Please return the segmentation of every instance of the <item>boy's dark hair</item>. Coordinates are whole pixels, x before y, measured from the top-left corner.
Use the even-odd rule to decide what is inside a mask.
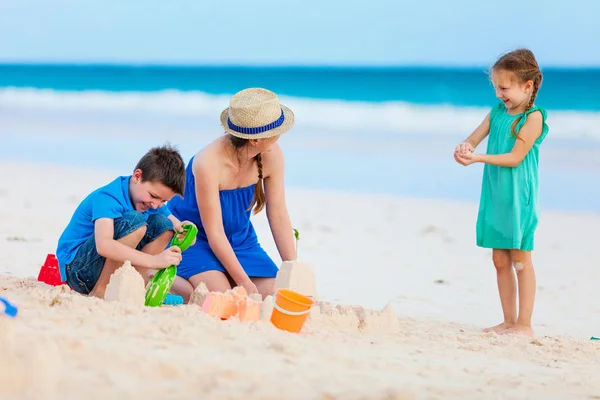
[[[151,148],[138,162],[134,170],[140,169],[142,172],[142,181],[157,182],[161,183],[170,189],[175,193],[183,197],[185,187],[186,177],[185,164],[178,150],[174,147],[167,143],[165,146]]]

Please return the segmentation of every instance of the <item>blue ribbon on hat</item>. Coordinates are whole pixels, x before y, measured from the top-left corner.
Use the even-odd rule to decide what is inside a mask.
[[[232,130],[239,133],[248,134],[257,134],[265,132],[276,128],[282,125],[285,119],[284,113],[282,108],[281,116],[275,121],[269,124],[263,126],[255,127],[243,127],[233,124],[228,116],[228,127]]]
[[[18,313],[18,309],[10,303],[4,298],[0,297],[0,303],[4,303],[4,314],[8,316],[13,318],[16,317],[17,313]]]

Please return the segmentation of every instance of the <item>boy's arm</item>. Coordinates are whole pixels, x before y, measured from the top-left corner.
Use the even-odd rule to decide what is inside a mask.
[[[154,258],[151,254],[144,253],[113,239],[114,235],[114,220],[111,218],[97,218],[94,224],[94,229],[96,248],[99,255],[108,259],[114,260],[122,263],[127,260],[137,267],[152,268],[158,268],[163,267],[155,265]]]
[[[543,120],[542,114],[538,111],[533,111],[528,117],[520,131],[511,151],[508,153],[494,155],[482,154],[477,154],[473,155],[473,162],[480,162],[503,167],[515,167],[519,165],[532,147],[535,142],[542,134]]]
[[[177,265],[181,259],[180,254],[170,254],[180,249],[172,247],[154,256],[134,249],[137,246],[128,246],[114,239],[114,219],[121,217],[124,211],[122,205],[117,201],[113,195],[107,192],[102,191],[98,193],[94,199],[92,209],[92,220],[94,223],[94,231],[96,250],[100,256],[122,263],[127,260],[137,267],[159,269],[166,267],[173,264]]]
[[[181,225],[182,225],[178,218],[177,219],[174,215],[170,214],[168,217],[168,218],[173,224],[173,225],[175,232],[180,232],[182,228]]]
[[[176,217],[172,214],[171,213],[168,217],[168,218],[173,224],[173,228],[175,232],[178,236],[181,241],[184,237],[183,232],[183,225],[196,225],[190,221],[181,221]],[[191,244],[193,246],[196,242],[196,238],[195,237]]]

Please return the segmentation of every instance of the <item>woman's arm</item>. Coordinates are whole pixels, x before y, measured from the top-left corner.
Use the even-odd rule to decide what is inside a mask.
[[[282,261],[288,261],[295,260],[297,256],[295,246],[292,225],[289,216],[285,200],[284,177],[284,157],[280,147],[276,143],[270,152],[263,153],[263,162],[266,174],[264,180],[266,200],[266,212],[273,237]]]
[[[511,152],[507,153],[494,155],[482,154],[476,154],[470,155],[473,162],[480,162],[503,167],[515,167],[519,165],[542,133],[543,120],[541,112],[535,111],[528,115],[527,119],[520,131],[516,139]]]
[[[214,254],[222,264],[237,285],[243,285],[249,282],[250,280],[236,256],[226,236],[223,225],[219,191],[219,184],[218,175],[213,171],[218,170],[217,161],[208,154],[206,158],[196,157],[193,164],[193,170],[195,182],[195,190],[202,223],[207,236],[209,245]]]

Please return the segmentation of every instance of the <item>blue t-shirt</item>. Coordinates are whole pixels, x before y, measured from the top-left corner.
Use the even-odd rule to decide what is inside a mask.
[[[129,182],[132,175],[119,177],[110,183],[90,193],[80,204],[76,209],[69,223],[59,238],[56,255],[59,263],[59,267],[62,280],[66,280],[65,266],[72,262],[80,246],[94,233],[95,221],[100,218],[120,219],[125,212],[134,210],[129,193]],[[166,204],[157,209],[149,209],[143,213],[147,219],[149,215],[159,213],[169,217],[171,213]]]

